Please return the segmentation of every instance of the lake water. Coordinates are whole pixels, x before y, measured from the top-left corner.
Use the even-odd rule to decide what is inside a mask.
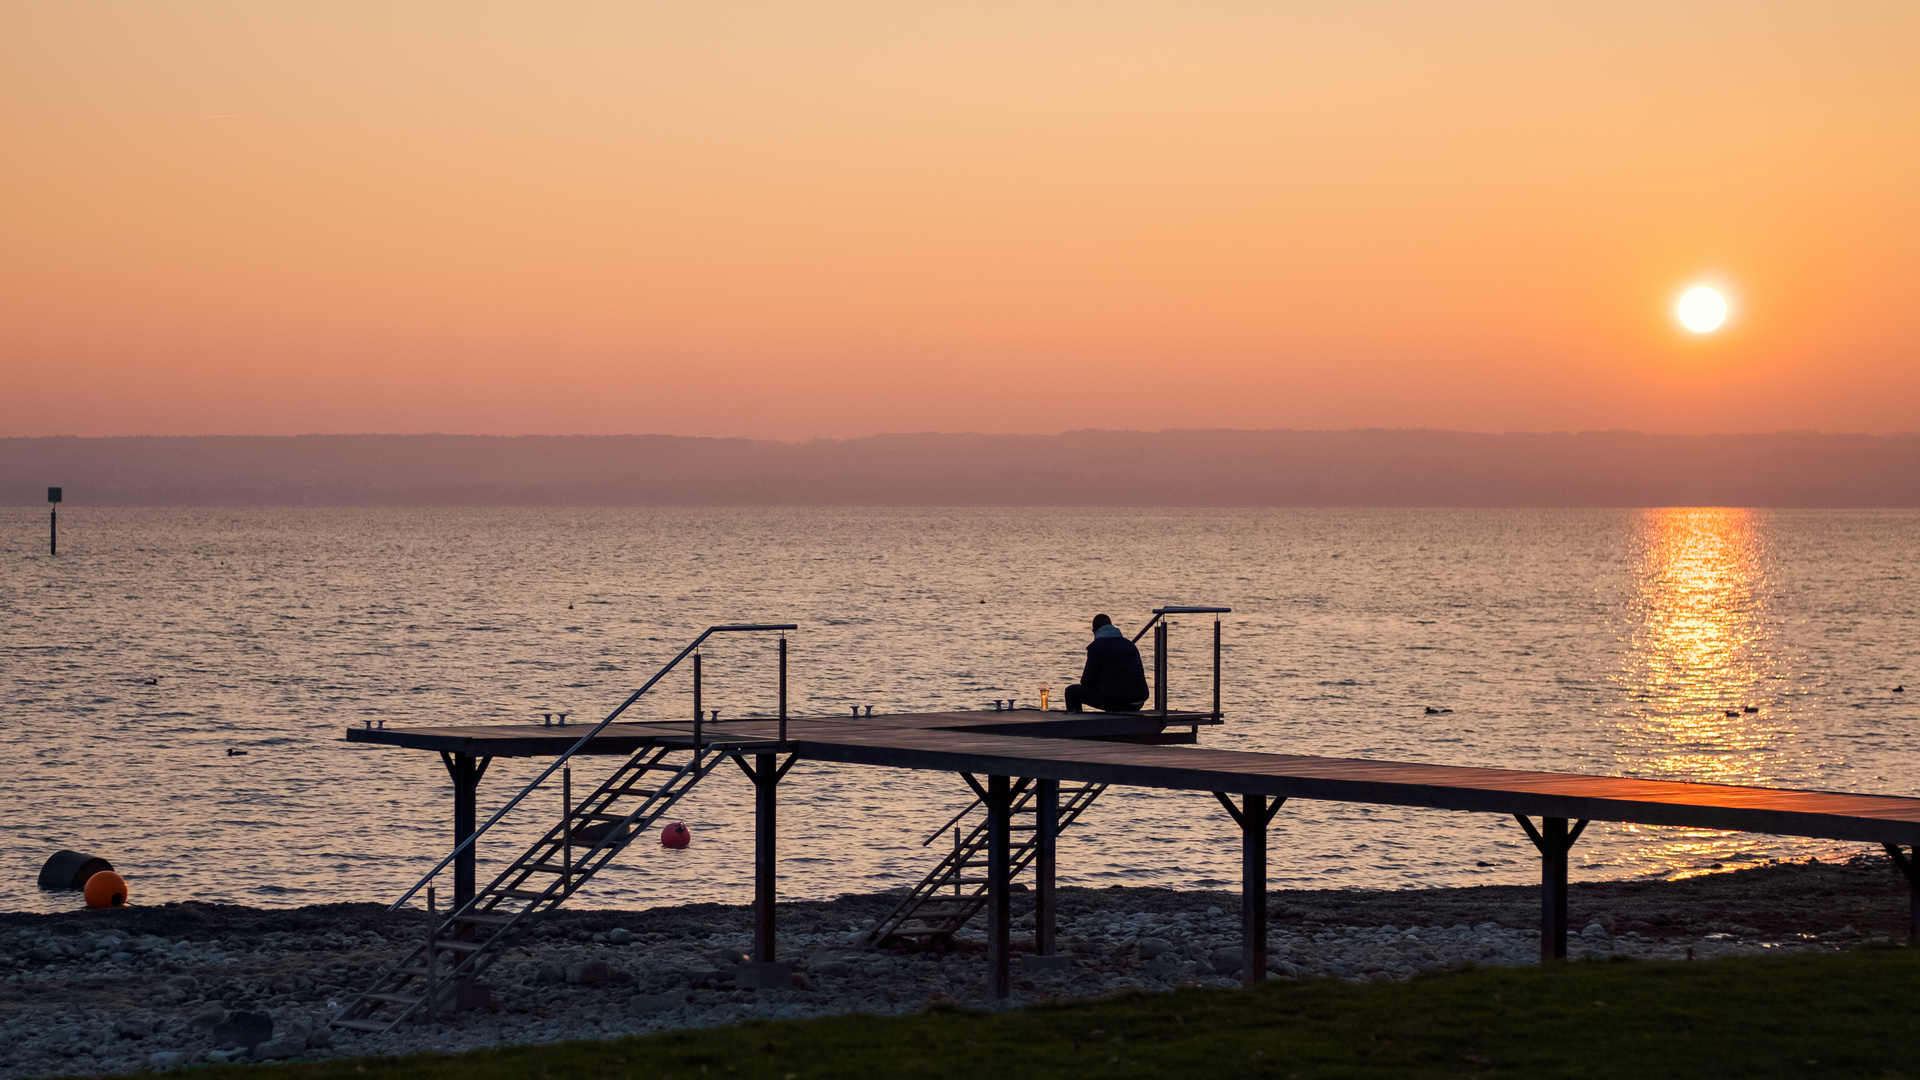
[[[0,673],[6,737],[0,744],[0,909],[47,911],[77,899],[34,889],[39,862],[60,846],[108,856],[129,879],[135,902],[193,899],[266,905],[392,899],[449,848],[450,785],[436,755],[344,744],[348,724],[520,723],[557,708],[584,722],[602,715],[709,623],[791,620],[795,715],[974,707],[1074,680],[1091,614],[1104,610],[1130,632],[1160,603],[1225,604],[1225,726],[1201,732],[1207,746],[1920,796],[1920,512],[1304,510],[1143,511],[738,509],[454,510],[380,509],[109,510],[64,508],[59,557],[46,555],[43,511],[0,509]],[[1275,818],[1271,863],[1278,887],[1419,887],[1536,882],[1535,855],[1514,821],[1488,816],[1296,800]],[[936,858],[920,841],[971,797],[957,776],[799,763],[783,785],[783,895],[812,898],[910,883]],[[1113,789],[1061,842],[1063,882],[1236,888],[1238,835],[1209,794]],[[682,853],[639,844],[577,902],[604,907],[750,898],[752,790],[736,770],[718,770],[679,808],[695,839]],[[1851,849],[1824,841],[1596,824],[1574,850],[1576,879],[1666,875]],[[735,716],[771,706],[773,640],[740,635],[706,649],[707,703]],[[1204,706],[1209,624],[1193,618],[1173,627],[1173,705]],[[501,759],[480,788],[484,816],[545,763]],[[637,708],[642,716],[686,716],[688,683],[677,674]],[[489,840],[481,862],[516,851],[530,821]]]

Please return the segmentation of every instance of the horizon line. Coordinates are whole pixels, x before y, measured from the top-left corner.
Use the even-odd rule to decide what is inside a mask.
[[[1810,436],[1882,438],[1920,438],[1920,429],[1880,432],[1787,428],[1752,431],[1676,432],[1620,428],[1517,430],[1495,431],[1456,428],[1369,426],[1341,428],[1297,428],[1173,427],[1157,429],[1083,427],[1050,432],[1015,432],[918,430],[885,431],[846,436],[818,435],[795,439],[740,435],[695,435],[665,432],[523,432],[513,433],[438,431],[396,432],[369,431],[307,432],[284,434],[233,432],[182,434],[135,433],[104,435],[61,433],[38,435],[0,435],[0,440],[220,439],[393,438],[486,438],[493,439],[586,438],[654,438],[775,443],[794,447],[819,442],[847,442],[865,439],[912,437],[1050,438],[1088,434],[1153,435],[1196,433],[1221,434],[1347,434],[1376,433],[1474,435],[1491,437],[1632,435],[1656,438],[1744,438],[1778,436]]]

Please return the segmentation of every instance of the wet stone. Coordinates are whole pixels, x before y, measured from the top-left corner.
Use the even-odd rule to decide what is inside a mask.
[[[644,993],[634,995],[628,1002],[628,1012],[638,1018],[668,1011],[684,1004],[685,995],[678,993]]]
[[[254,1047],[253,1057],[257,1060],[279,1060],[300,1056],[306,1049],[306,1038],[288,1036],[264,1041]]]
[[[610,966],[602,961],[594,960],[573,964],[566,969],[565,980],[570,985],[603,986],[612,980],[613,972]]]
[[[216,1047],[225,1048],[233,1047],[250,1048],[273,1037],[274,1024],[271,1016],[265,1012],[238,1012],[229,1015],[224,1021],[213,1028],[209,1036]]]

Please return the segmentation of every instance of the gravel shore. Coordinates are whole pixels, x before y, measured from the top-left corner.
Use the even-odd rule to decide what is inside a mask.
[[[0,1079],[127,1072],[227,1060],[312,1059],[599,1038],[768,1018],[918,1011],[934,1001],[986,1007],[982,940],[976,932],[943,951],[873,950],[864,945],[864,931],[896,901],[889,893],[780,905],[780,957],[794,966],[789,987],[738,988],[735,967],[751,944],[747,908],[704,904],[631,911],[564,911],[514,948],[487,974],[492,1000],[478,1008],[376,1036],[327,1029],[328,1008],[349,998],[423,933],[424,916],[369,903],[277,910],[189,903],[60,914],[0,914]],[[1906,933],[1908,887],[1884,856],[1864,853],[1843,864],[1780,864],[1678,881],[1574,883],[1572,955],[1681,960],[1767,952],[1829,951]],[[1537,962],[1537,890],[1520,886],[1386,892],[1320,890],[1273,892],[1269,968],[1279,978],[1403,979],[1421,971],[1464,965],[1525,965]],[[1017,958],[1016,1001],[1090,996],[1187,984],[1236,985],[1240,955],[1237,893],[1114,887],[1060,890],[1061,959]],[[1016,932],[1031,926],[1030,905],[1016,905]]]

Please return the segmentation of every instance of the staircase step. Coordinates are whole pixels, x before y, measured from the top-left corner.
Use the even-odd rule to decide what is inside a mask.
[[[489,914],[462,915],[454,917],[449,921],[457,923],[471,923],[483,925],[494,925],[503,926],[513,922],[520,916],[509,914]]]
[[[392,1026],[392,1021],[379,1021],[360,1019],[333,1019],[332,1026],[371,1032],[385,1032]]]
[[[392,974],[404,974],[422,978],[428,975],[427,969],[423,966],[410,966],[396,967]],[[458,977],[459,968],[463,965],[455,965],[450,967],[442,966],[433,974],[436,979],[450,979]]]
[[[541,900],[547,897],[547,893],[509,888],[503,888],[489,895],[512,899],[531,900]]]
[[[421,1003],[424,999],[419,997],[392,993],[383,993],[369,992],[362,995],[363,1000],[410,1006]]]
[[[482,942],[470,942],[455,939],[436,941],[433,948],[437,951],[458,952],[470,953],[479,951],[484,948],[486,943]]]
[[[621,787],[610,789],[610,793],[617,798],[634,798],[647,799],[670,793],[672,789],[668,788],[643,788]],[[589,804],[594,800],[590,799]]]

